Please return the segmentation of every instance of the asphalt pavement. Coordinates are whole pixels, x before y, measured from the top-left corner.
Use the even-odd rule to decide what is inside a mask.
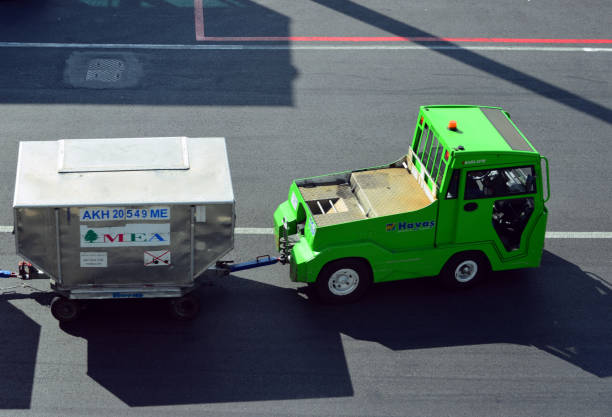
[[[12,226],[12,202],[18,141],[76,138],[171,136],[224,136],[227,140],[239,227],[271,228],[273,209],[286,198],[291,179],[377,165],[396,160],[407,150],[420,104],[474,104],[503,106],[538,150],[550,160],[549,232],[612,232],[609,132],[612,125],[612,42],[588,43],[579,40],[610,40],[612,8],[608,2],[503,1],[483,2],[343,0],[313,1],[178,0],[131,2],[117,0],[45,1],[0,1],[0,226]],[[21,281],[3,278],[0,288],[17,287],[0,296],[0,415],[171,415],[403,416],[407,415],[604,416],[612,415],[612,240],[604,239],[547,239],[541,268],[501,273],[469,292],[448,293],[431,280],[413,280],[376,286],[363,302],[337,308],[316,304],[303,286],[289,282],[288,267],[275,266],[237,273],[226,278],[208,277],[198,292],[204,308],[196,321],[180,324],[168,318],[162,302],[135,300],[91,302],[80,322],[60,326],[49,312],[50,296],[46,280]],[[231,258],[246,259],[274,251],[271,235],[239,234]],[[0,269],[12,269],[18,262],[11,233],[0,232]],[[120,78],[115,81],[91,79],[92,62],[104,62]],[[198,35],[243,40],[196,41]],[[372,40],[376,37],[415,38],[410,40]],[[318,42],[299,38],[319,36]]]

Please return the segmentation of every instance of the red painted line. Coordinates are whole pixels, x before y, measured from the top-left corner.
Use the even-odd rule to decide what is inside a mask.
[[[198,22],[196,13],[196,39],[201,41],[232,42],[440,42],[463,43],[471,42],[476,43],[505,43],[528,44],[612,44],[612,39],[569,39],[547,38],[506,38],[466,37],[406,37],[386,36],[370,37],[348,36],[267,36],[241,37],[224,37],[204,36],[202,20],[201,38],[198,38]],[[202,0],[194,0],[197,2],[202,2]]]
[[[375,36],[371,37],[357,36],[263,36],[241,37],[228,36],[224,37],[205,36],[204,25],[204,15],[203,0],[194,0],[195,32],[196,41],[235,42],[438,42],[467,43],[471,42],[478,43],[504,43],[527,44],[612,44],[612,39],[571,39],[549,38],[512,38],[490,37],[411,37],[389,36]]]
[[[195,27],[195,35],[197,41],[202,41],[206,40],[205,36],[204,27],[203,3],[203,0],[194,0],[194,5]]]

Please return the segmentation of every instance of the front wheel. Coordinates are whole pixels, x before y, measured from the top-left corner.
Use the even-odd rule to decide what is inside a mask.
[[[489,266],[485,257],[480,252],[466,252],[454,256],[447,262],[440,275],[441,281],[446,287],[454,289],[468,288],[473,286],[483,279],[489,271]]]
[[[332,304],[341,304],[356,301],[364,295],[372,281],[372,274],[369,266],[364,260],[350,258],[346,258],[328,263],[321,271],[316,281],[316,285],[317,293],[321,301]]]

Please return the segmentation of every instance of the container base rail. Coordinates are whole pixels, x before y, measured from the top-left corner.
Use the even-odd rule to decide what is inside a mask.
[[[197,285],[186,287],[144,285],[140,287],[97,287],[78,288],[69,290],[59,289],[51,282],[50,289],[55,294],[50,306],[52,315],[61,323],[73,322],[79,318],[83,309],[83,300],[117,299],[164,298],[168,300],[169,313],[175,319],[182,321],[192,320],[199,314],[200,308],[199,298],[193,292]],[[249,261],[238,263],[231,261],[217,261],[214,267],[208,269],[218,275],[228,275],[234,272],[277,264],[280,258],[263,255]],[[34,267],[31,263],[23,261],[18,264],[18,272],[7,270],[0,270],[0,278],[18,278],[24,281],[41,277],[43,273]],[[39,292],[44,291],[22,282],[21,284],[0,288],[0,295],[18,288],[28,288]]]

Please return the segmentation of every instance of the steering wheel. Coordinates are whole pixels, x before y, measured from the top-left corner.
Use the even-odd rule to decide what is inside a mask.
[[[480,175],[473,175],[470,173],[471,178],[475,180],[482,180],[490,173],[485,172],[484,174]]]

